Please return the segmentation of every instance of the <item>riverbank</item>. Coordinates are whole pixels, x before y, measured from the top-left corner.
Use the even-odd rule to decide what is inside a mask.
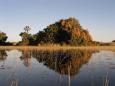
[[[73,49],[90,49],[103,50],[115,50],[115,46],[82,46],[78,47],[74,46],[0,46],[0,49],[31,49],[44,50],[57,50],[64,49],[62,50]]]

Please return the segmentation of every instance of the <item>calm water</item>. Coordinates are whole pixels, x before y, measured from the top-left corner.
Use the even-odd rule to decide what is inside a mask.
[[[64,51],[60,50],[56,51],[52,51],[32,50],[0,50],[0,86],[106,86],[103,84],[108,84],[108,86],[115,86],[115,52],[109,51],[86,50],[68,50]]]

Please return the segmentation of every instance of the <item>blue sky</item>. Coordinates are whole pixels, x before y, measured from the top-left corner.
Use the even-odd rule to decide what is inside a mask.
[[[106,42],[113,41],[111,40],[115,39],[115,0],[0,0],[0,30],[4,32],[9,36],[8,41],[18,41],[21,39],[19,35],[20,32],[23,31],[24,26],[28,25],[32,28],[31,33],[36,33],[44,28],[48,25],[55,22],[56,21],[60,20],[62,18],[67,19],[65,18],[73,17],[77,18],[80,22],[80,23],[84,28],[88,29],[94,40],[98,41],[102,41]]]

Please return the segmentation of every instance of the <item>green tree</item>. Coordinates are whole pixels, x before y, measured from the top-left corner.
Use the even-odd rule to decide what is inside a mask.
[[[62,19],[59,21],[55,23],[48,26],[44,30],[39,32],[36,34],[35,33],[36,39],[38,42],[39,43],[51,43],[56,44],[54,43],[63,44],[78,45],[88,45],[91,41],[92,43],[92,38],[88,31],[89,30],[86,30],[83,28],[82,27],[77,19],[73,18],[68,18],[70,19]]]
[[[44,43],[46,39],[45,40],[46,35],[44,31],[39,31],[39,33],[33,35],[33,39],[35,44],[39,44]]]
[[[25,32],[21,32],[19,35],[21,36],[22,40],[20,44],[21,45],[29,45],[30,41],[30,38],[31,34],[29,34],[29,31],[32,29],[28,26],[25,26],[24,29]]]
[[[6,33],[2,32],[0,32],[0,45],[5,45],[5,43],[8,37],[7,37]]]

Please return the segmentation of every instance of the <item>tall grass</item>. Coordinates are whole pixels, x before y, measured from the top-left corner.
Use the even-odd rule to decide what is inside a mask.
[[[115,51],[115,46],[79,46],[81,47],[77,46],[62,46],[57,45],[53,46],[0,46],[0,49],[33,49],[46,50],[54,50],[65,49],[63,50],[70,49],[89,49],[102,50],[111,50]]]

